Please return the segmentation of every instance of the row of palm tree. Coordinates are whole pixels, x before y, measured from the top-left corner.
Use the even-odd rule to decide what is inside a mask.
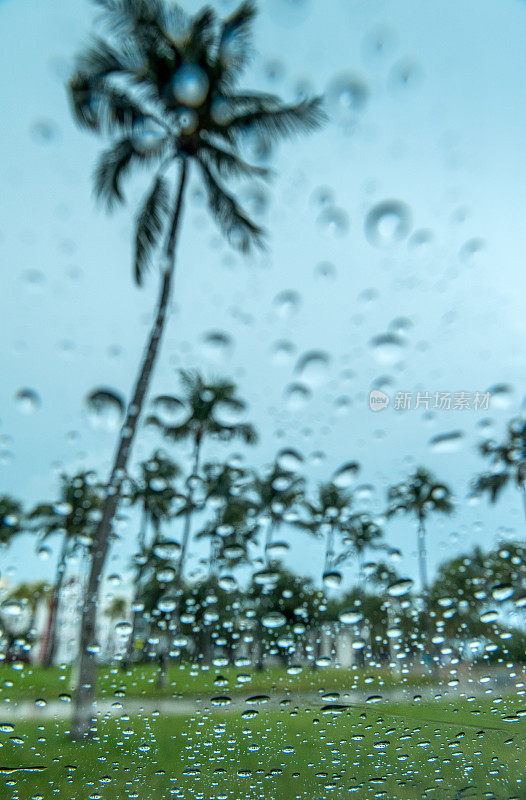
[[[367,563],[357,584],[337,594],[316,587],[311,578],[297,575],[275,561],[265,576],[256,571],[246,585],[231,574],[206,574],[198,580],[185,580],[174,595],[167,595],[166,583],[159,581],[156,569],[147,569],[133,601],[141,606],[140,623],[128,640],[133,642],[132,654],[123,648],[123,634],[130,634],[130,603],[124,597],[114,593],[100,613],[107,619],[105,641],[100,643],[105,659],[114,658],[125,668],[133,661],[161,661],[160,679],[166,676],[167,653],[202,664],[234,662],[247,656],[255,667],[263,668],[267,661],[278,659],[286,665],[311,663],[314,668],[333,661],[341,645],[353,648],[355,663],[429,663],[429,630],[436,645],[435,661],[468,658],[524,662],[526,635],[520,623],[526,603],[526,546],[508,540],[485,552],[479,547],[442,562],[429,586],[429,609],[411,588],[399,596],[385,595],[389,586],[396,586],[400,579],[392,565]],[[0,612],[14,618],[14,607],[19,621],[16,631],[5,626],[4,659],[17,660],[38,642],[35,620],[38,606],[50,596],[51,588],[43,582],[17,585],[4,599]],[[164,566],[176,563],[176,553],[163,552]],[[174,609],[178,620],[177,633],[170,628]]]
[[[159,450],[139,466],[137,476],[127,476],[122,500],[141,511],[136,554],[133,559],[134,583],[137,598],[143,589],[144,581],[162,568],[174,570],[170,582],[174,592],[183,581],[194,516],[201,520],[194,538],[209,541],[208,578],[217,578],[223,564],[229,568],[240,563],[255,563],[255,544],[262,538],[259,560],[263,577],[288,543],[276,539],[284,526],[296,527],[324,541],[322,580],[326,586],[337,586],[342,579],[341,566],[351,558],[357,559],[361,584],[364,576],[364,559],[368,550],[388,549],[383,538],[383,521],[402,512],[416,517],[421,593],[429,600],[425,525],[431,513],[451,514],[453,507],[450,489],[421,467],[405,481],[388,489],[386,513],[372,516],[367,512],[354,510],[352,493],[331,481],[321,485],[313,498],[307,497],[304,478],[281,465],[282,455],[262,474],[225,462],[200,464],[202,448],[209,439],[256,441],[256,430],[247,423],[221,423],[218,413],[223,406],[243,412],[245,404],[237,395],[234,385],[226,381],[206,381],[197,373],[182,372],[182,396],[161,396],[154,401],[155,414],[148,420],[171,442],[190,439],[192,446],[191,466],[187,475],[167,454]],[[49,605],[49,619],[42,649],[44,663],[48,665],[55,659],[57,644],[57,612],[67,560],[75,552],[91,553],[102,504],[102,487],[94,472],[85,472],[70,478],[63,476],[56,501],[39,504],[24,516],[20,502],[5,496],[0,498],[2,543],[6,544],[25,529],[38,532],[40,544],[52,536],[62,537]],[[525,428],[514,419],[509,426],[514,445],[483,445],[483,453],[507,453],[507,463],[518,472],[517,457]],[[161,412],[176,407],[186,412],[180,424],[168,424]],[[473,480],[472,491],[479,494],[487,490],[492,473],[484,473]],[[133,624],[129,644],[129,657],[142,611],[139,601],[133,603]],[[182,519],[182,535],[171,539],[163,528]],[[208,509],[210,516],[203,522],[202,517]]]

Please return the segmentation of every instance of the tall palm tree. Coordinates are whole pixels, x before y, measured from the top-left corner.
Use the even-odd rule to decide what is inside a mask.
[[[506,437],[500,444],[490,440],[482,442],[479,449],[482,456],[489,461],[490,470],[479,475],[472,481],[471,495],[476,495],[486,494],[492,504],[498,500],[504,488],[510,484],[515,485],[521,493],[523,501],[524,512],[526,517],[526,420],[520,416],[511,420],[508,425]]]
[[[14,538],[23,531],[22,523],[23,511],[22,504],[17,500],[7,495],[0,496],[0,549],[6,549]]]
[[[259,516],[266,520],[266,533],[264,549],[264,559],[268,567],[270,560],[272,543],[274,536],[285,522],[289,519],[292,511],[302,501],[304,492],[304,479],[284,469],[276,461],[263,476],[255,475],[251,487],[256,497],[256,510]]]
[[[147,558],[147,553],[161,538],[161,524],[172,518],[174,502],[179,496],[173,482],[181,473],[180,467],[158,449],[152,457],[140,464],[139,477],[129,479],[130,488],[127,494],[127,498],[131,506],[139,505],[141,513],[141,519],[138,537],[138,551],[134,561],[135,578],[134,583],[135,590],[132,605],[133,612],[132,627],[126,651],[126,660],[132,657],[138,621],[142,612],[137,609],[137,595]],[[148,527],[152,528],[152,539],[148,541]]]
[[[42,654],[42,663],[46,666],[50,666],[55,658],[57,646],[57,613],[61,595],[67,559],[72,552],[81,542],[89,543],[95,534],[102,502],[100,488],[95,482],[94,472],[84,472],[72,477],[61,475],[59,495],[56,502],[39,504],[27,514],[27,518],[36,532],[40,534],[42,541],[54,536],[61,536],[61,544],[55,572],[55,577],[49,603],[49,616]]]
[[[324,117],[318,97],[287,106],[274,95],[239,90],[238,81],[249,59],[252,22],[257,11],[253,2],[244,2],[223,22],[209,6],[190,17],[177,5],[164,0],[94,0],[102,10],[107,33],[105,38],[97,38],[81,53],[69,88],[73,113],[80,126],[111,138],[110,147],[103,153],[95,173],[95,191],[110,207],[124,200],[122,182],[133,168],[146,166],[154,172],[153,181],[137,217],[134,266],[136,282],[140,283],[155,251],[164,236],[160,291],[154,321],[117,447],[91,561],[80,639],[79,687],[76,698],[73,738],[82,738],[89,735],[95,670],[93,646],[95,638],[96,596],[107,554],[112,523],[116,512],[123,479],[165,325],[174,272],[176,245],[190,164],[195,166],[203,183],[211,213],[229,242],[246,252],[263,244],[264,231],[252,221],[223,183],[232,178],[252,179],[266,176],[264,170],[244,161],[239,153],[242,141],[252,134],[270,146],[283,137],[310,132],[321,124]],[[175,164],[180,168],[173,198],[167,176]]]
[[[388,502],[387,516],[391,517],[400,512],[415,516],[417,521],[417,538],[418,554],[421,588],[423,594],[427,596],[428,588],[426,533],[426,520],[430,514],[451,514],[454,509],[451,492],[446,484],[438,482],[434,475],[423,467],[419,467],[407,480],[394,486],[389,489],[387,498]]]
[[[341,561],[346,560],[350,556],[357,558],[359,569],[360,583],[362,583],[364,578],[364,561],[365,553],[370,549],[376,550],[381,549],[385,549],[386,546],[382,543],[383,531],[379,524],[368,513],[362,512],[351,515],[344,529],[344,538],[343,543],[348,547],[342,554]]]
[[[325,550],[322,580],[329,580],[335,572],[337,557],[335,549],[337,535],[344,535],[349,518],[353,495],[332,482],[319,485],[316,499],[312,502],[304,499],[303,506],[307,513],[307,519],[296,521],[297,525],[317,537],[323,537],[325,541]]]
[[[163,395],[154,401],[156,405],[179,403],[187,409],[185,421],[177,425],[169,425],[156,415],[150,416],[148,422],[158,428],[166,438],[174,442],[190,440],[192,447],[192,462],[191,471],[186,482],[187,490],[185,507],[179,513],[184,515],[184,524],[180,557],[177,570],[177,581],[181,580],[183,576],[191,533],[192,516],[196,508],[195,491],[199,479],[200,463],[203,444],[208,438],[217,439],[225,443],[238,439],[247,444],[254,444],[257,440],[257,435],[253,426],[247,423],[228,423],[221,420],[221,412],[240,414],[247,408],[245,402],[236,396],[236,385],[226,380],[206,381],[198,371],[181,370],[180,375],[183,391],[181,398]]]

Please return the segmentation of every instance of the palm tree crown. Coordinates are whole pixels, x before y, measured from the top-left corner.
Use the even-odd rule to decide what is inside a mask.
[[[489,460],[489,471],[477,476],[472,483],[472,495],[487,494],[492,503],[496,502],[504,488],[511,482],[525,492],[526,486],[526,420],[519,417],[511,420],[508,426],[506,438],[500,444],[490,440],[482,442],[479,449],[482,456]]]
[[[388,490],[388,506],[387,515],[392,516],[401,511],[407,513],[414,513],[419,521],[423,521],[429,513],[435,512],[449,514],[453,512],[453,505],[449,488],[444,484],[438,482],[431,472],[420,466],[407,480],[392,487]]]
[[[22,531],[21,524],[21,519],[23,511],[20,502],[9,496],[5,495],[0,497],[0,546],[6,546],[10,543],[11,539]]]
[[[243,251],[263,244],[264,232],[247,214],[223,185],[224,179],[265,177],[267,171],[243,160],[239,152],[244,138],[250,134],[270,145],[280,138],[310,131],[321,125],[324,117],[319,98],[307,99],[293,105],[285,105],[276,95],[238,90],[238,81],[251,55],[251,26],[257,11],[253,2],[243,2],[231,16],[221,22],[209,6],[188,17],[178,5],[158,0],[94,0],[102,9],[108,35],[94,40],[80,55],[69,89],[75,118],[81,125],[111,138],[110,148],[103,153],[95,172],[95,191],[110,206],[123,201],[122,182],[135,166],[144,165],[155,168],[155,179],[136,220],[135,279],[140,283],[153,251],[169,222],[170,194],[165,171],[175,160],[190,159],[197,164],[207,196],[210,212],[229,241]]]
[[[55,503],[45,503],[37,505],[27,516],[28,520],[34,522],[35,529],[41,533],[42,539],[46,539],[55,534],[63,535],[72,549],[82,542],[88,543],[94,531],[101,505],[100,489],[95,481],[95,476],[93,472],[84,472],[72,477],[62,474],[59,496]]]
[[[236,386],[227,380],[206,381],[198,371],[181,370],[180,377],[183,388],[183,395],[181,399],[165,395],[157,398],[154,402],[157,407],[179,403],[187,409],[187,417],[180,425],[167,425],[159,416],[153,415],[148,419],[149,423],[158,427],[167,438],[177,442],[191,437],[198,444],[206,437],[211,436],[227,441],[237,438],[248,444],[254,444],[258,438],[253,425],[242,423],[227,423],[218,418],[222,411],[235,415],[243,412],[246,407],[245,402],[236,396]]]

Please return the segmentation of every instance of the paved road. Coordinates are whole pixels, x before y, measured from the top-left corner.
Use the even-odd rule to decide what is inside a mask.
[[[337,712],[339,704],[366,708],[379,707],[386,702],[413,702],[445,699],[452,700],[467,696],[498,696],[501,691],[505,694],[512,694],[514,687],[513,680],[505,681],[501,679],[487,684],[464,682],[454,687],[446,686],[383,690],[371,685],[367,693],[362,691],[342,692],[338,698],[323,697],[318,694],[295,694],[274,693],[266,699],[262,698],[259,702],[247,702],[247,698],[237,696],[229,700],[211,702],[211,698],[183,699],[179,700],[171,699],[133,698],[116,701],[109,699],[100,699],[95,702],[94,712],[97,717],[110,716],[120,716],[124,714],[150,716],[155,712],[167,716],[189,716],[197,712],[239,713],[253,708],[257,709],[276,708],[286,704],[293,707],[316,709],[325,713]],[[4,701],[0,705],[0,724],[15,719],[40,720],[69,718],[71,711],[71,702],[54,701],[40,707],[29,701]]]

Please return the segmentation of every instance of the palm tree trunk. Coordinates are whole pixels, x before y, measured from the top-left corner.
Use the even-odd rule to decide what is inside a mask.
[[[418,540],[418,554],[422,597],[423,601],[423,611],[425,619],[425,643],[428,654],[432,661],[432,670],[435,678],[438,677],[438,664],[434,657],[434,652],[436,649],[433,645],[433,627],[430,612],[430,603],[427,570],[426,532],[423,518],[419,517],[417,538]]]
[[[187,162],[183,158],[176,201],[165,249],[165,261],[156,316],[150,332],[145,354],[139,372],[132,399],[128,407],[125,421],[121,431],[107,490],[102,509],[102,515],[93,542],[89,573],[82,614],[79,647],[79,677],[73,708],[72,739],[82,739],[88,736],[92,727],[96,666],[95,647],[97,600],[99,585],[107,557],[113,520],[116,512],[129,457],[152,374],[165,325],[174,271],[176,243],[184,196],[188,169]]]
[[[68,539],[64,534],[62,548],[57,565],[55,581],[49,605],[49,614],[46,641],[43,650],[42,663],[45,668],[50,667],[53,663],[55,658],[57,647],[57,624],[58,610],[65,572],[66,558],[68,546]]]
[[[521,483],[521,491],[523,502],[523,506],[525,518],[526,518],[526,483],[522,482],[524,483]]]
[[[134,606],[137,600],[138,591],[144,567],[144,565],[138,564],[137,572],[135,577],[135,581],[132,604],[132,629],[127,643],[125,655],[121,663],[125,668],[132,662],[133,658],[135,641],[139,618],[142,612],[134,610]],[[140,528],[138,536],[139,554],[144,556],[146,548],[146,540],[148,516],[147,510],[143,507],[142,511]]]
[[[419,519],[417,536],[419,568],[420,574],[421,590],[423,594],[427,595],[428,589],[427,564],[426,535],[424,523],[423,519]]]
[[[188,488],[187,505],[187,509],[185,515],[180,557],[177,566],[175,578],[175,585],[180,588],[182,580],[189,542],[191,537],[191,526],[193,510],[193,483],[191,477],[198,474],[200,453],[202,438],[198,432],[195,439],[193,463],[192,471]],[[160,669],[158,680],[158,685],[163,686],[166,682],[166,674],[168,666],[169,653],[165,653],[159,658]],[[173,631],[178,625],[178,620],[177,611],[174,611],[171,619],[170,630]]]
[[[187,509],[185,516],[183,535],[182,539],[180,556],[177,567],[176,580],[178,587],[180,584],[183,576],[188,547],[191,535],[191,526],[193,511],[193,483],[191,480],[188,488]],[[202,439],[199,433],[196,437],[194,445],[194,453],[192,474],[190,478],[198,474],[200,454]]]
[[[327,534],[326,545],[325,557],[324,570],[324,574],[331,571],[334,557],[334,525],[331,525]]]
[[[272,544],[273,536],[275,531],[276,525],[274,522],[270,521],[266,532],[265,549],[264,551],[265,563],[268,568],[269,565],[269,550]]]

